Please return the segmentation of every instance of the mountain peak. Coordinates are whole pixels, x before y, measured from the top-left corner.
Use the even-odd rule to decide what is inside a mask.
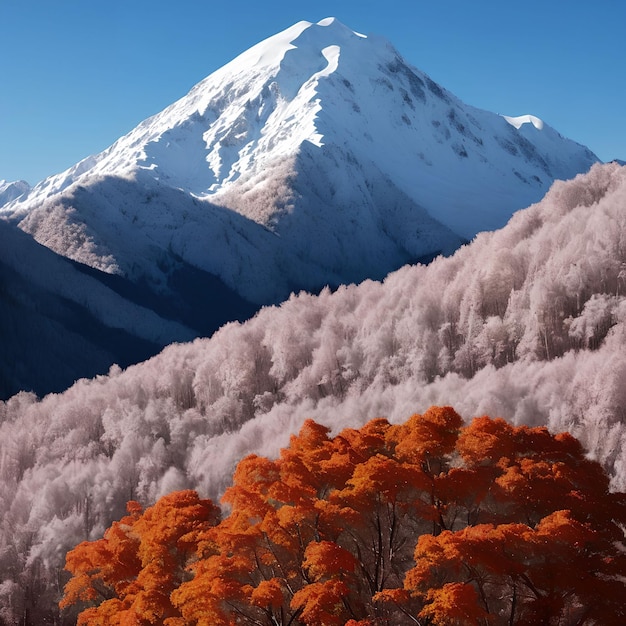
[[[311,54],[315,48],[318,52],[329,45],[343,45],[353,40],[368,38],[364,35],[353,31],[334,17],[328,17],[316,23],[302,20],[282,31],[263,40],[238,56],[215,73],[234,76],[247,73],[251,70],[260,71],[266,68],[275,68],[280,66],[290,50],[302,49]]]
[[[345,26],[338,21],[336,17],[329,17],[321,20],[317,22],[317,25],[326,27],[327,26],[339,25],[340,26],[345,28]]]
[[[338,35],[342,35],[351,38],[356,37],[364,39],[368,39],[366,35],[357,32],[351,29],[335,17],[331,16],[323,19],[314,24],[310,24],[313,31],[317,30],[320,27],[331,31]]]
[[[16,199],[25,194],[30,190],[30,186],[27,182],[22,180],[18,181],[8,181],[0,179],[0,207],[4,204]]]
[[[467,105],[409,63],[384,38],[365,37],[330,16],[316,23],[302,21],[258,43],[197,84],[187,95],[142,123],[108,149],[43,182],[27,194],[5,206],[2,211],[22,220],[21,227],[63,254],[108,272],[155,276],[154,258],[163,250],[192,265],[215,274],[249,300],[264,304],[287,296],[290,290],[379,277],[402,264],[448,252],[480,231],[501,228],[513,212],[541,199],[555,178],[570,178],[598,160],[589,150],[563,137],[532,115],[508,118]],[[53,234],[62,227],[48,223],[57,219],[66,221],[67,239]]]
[[[530,124],[540,131],[544,128],[544,122],[539,118],[533,115],[527,115],[529,114],[515,117],[506,116],[502,116],[507,122],[517,129],[519,129],[525,124]]]

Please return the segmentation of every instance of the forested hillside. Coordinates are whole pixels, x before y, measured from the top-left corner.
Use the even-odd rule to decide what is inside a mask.
[[[229,482],[236,463],[250,451],[273,457],[309,417],[338,431],[384,415],[393,423],[433,404],[453,404],[465,420],[486,413],[519,424],[548,426],[553,432],[569,430],[609,472],[613,487],[623,491],[626,481],[626,168],[611,164],[597,167],[569,182],[556,182],[542,202],[516,214],[502,231],[481,234],[452,257],[435,259],[429,266],[406,267],[379,283],[371,281],[314,296],[300,293],[279,307],[265,308],[247,323],[227,325],[209,340],[170,346],[155,358],[124,371],[114,367],[108,376],[79,381],[64,393],[43,398],[21,393],[0,406],[0,507],[4,512],[0,542],[0,603],[6,623],[29,608],[35,624],[52,614],[60,594],[65,553],[83,539],[98,539],[113,520],[123,516],[127,500],[137,500],[146,507],[170,491],[193,488],[204,497],[217,497]]]

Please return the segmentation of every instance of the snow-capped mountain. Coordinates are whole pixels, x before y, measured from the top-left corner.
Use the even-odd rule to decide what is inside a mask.
[[[355,33],[335,19],[300,23],[254,46],[195,86],[186,96],[137,127],[106,150],[31,188],[24,183],[0,183],[0,217],[10,223],[2,235],[21,244],[25,260],[43,253],[13,232],[16,227],[50,250],[50,264],[26,260],[20,265],[8,252],[15,246],[0,246],[0,289],[9,294],[29,294],[18,308],[8,310],[17,355],[34,327],[46,326],[36,350],[37,368],[25,352],[17,360],[4,353],[6,375],[0,382],[3,398],[23,387],[42,393],[62,390],[78,378],[106,372],[110,364],[146,359],[146,339],[154,353],[169,343],[194,335],[208,336],[228,320],[249,318],[261,305],[282,301],[292,292],[382,277],[403,265],[453,251],[479,231],[502,226],[514,211],[540,199],[554,178],[570,178],[598,160],[588,149],[564,138],[535,116],[505,117],[470,107],[413,67],[384,39]],[[161,324],[159,332],[145,338],[128,315],[130,309],[154,314]],[[124,351],[103,350],[102,339],[108,332],[130,334]],[[95,300],[84,297],[87,274],[99,294],[110,294],[104,319]],[[59,267],[59,279],[42,284],[33,268]],[[51,383],[44,364],[60,360],[73,366],[54,369],[56,384]],[[74,346],[77,358],[59,353],[60,346]],[[83,322],[76,324],[72,307],[78,307]],[[74,265],[60,263],[58,256],[74,261]]]
[[[168,291],[172,273],[182,262],[216,276],[245,299],[260,304],[279,301],[292,291],[379,277],[409,262],[451,252],[479,231],[501,227],[514,211],[540,199],[555,178],[569,178],[587,169],[598,159],[586,148],[566,139],[534,116],[504,117],[468,106],[406,62],[387,40],[354,32],[331,17],[317,23],[301,22],[254,46],[195,86],[185,97],[137,127],[110,148],[43,182],[2,208],[4,216],[56,252],[97,269],[147,283],[158,291]]]
[[[30,185],[24,181],[15,181],[11,182],[3,180],[0,180],[0,207],[5,204],[19,197],[30,190]]]

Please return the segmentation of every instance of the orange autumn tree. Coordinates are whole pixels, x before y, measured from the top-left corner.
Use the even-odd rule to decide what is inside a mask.
[[[480,497],[477,502],[465,501],[461,509],[473,522],[419,538],[415,552],[415,566],[405,575],[404,590],[424,605],[417,615],[429,618],[436,624],[451,624],[454,611],[464,606],[463,624],[524,624],[530,626],[557,624],[622,624],[626,616],[625,588],[626,556],[623,549],[626,508],[625,494],[609,493],[609,482],[600,465],[586,458],[578,441],[566,433],[553,436],[544,428],[514,427],[504,421],[482,417],[474,420],[458,437],[456,449],[462,464],[441,477],[449,496],[464,485],[460,491],[471,495],[472,484]],[[470,602],[451,601],[452,596],[469,593],[473,596]],[[458,504],[449,499],[453,509]]]
[[[114,523],[99,541],[81,543],[66,555],[66,567],[73,575],[65,588],[65,595],[60,604],[60,608],[89,605],[80,612],[77,622],[78,626],[120,624],[167,624],[169,618],[181,615],[170,601],[170,595],[188,576],[186,569],[189,559],[195,552],[206,530],[217,523],[220,517],[219,509],[209,500],[201,500],[194,491],[188,490],[168,494],[144,512],[136,501],[127,503],[129,515]]]
[[[100,542],[84,543],[68,554],[67,568],[72,574],[61,606],[83,603],[79,624],[153,624],[211,626],[242,624],[277,626],[391,625],[581,625],[625,623],[626,562],[624,544],[626,505],[624,494],[611,493],[606,475],[598,464],[587,459],[579,443],[568,434],[553,436],[544,428],[513,427],[501,419],[478,418],[466,427],[454,409],[434,407],[398,426],[377,418],[359,429],[347,429],[330,438],[328,429],[309,420],[275,461],[252,455],[241,461],[223,501],[231,511],[218,525],[214,507],[191,492],[169,495],[144,513],[137,510],[110,528]],[[174,513],[179,498],[204,505],[183,506],[184,514]],[[181,530],[175,532],[173,521],[179,515]],[[115,561],[107,556],[117,549]]]

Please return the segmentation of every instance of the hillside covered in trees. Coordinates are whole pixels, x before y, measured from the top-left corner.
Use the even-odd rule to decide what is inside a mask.
[[[77,383],[65,392],[40,399],[22,392],[0,405],[0,509],[5,512],[0,524],[0,603],[6,623],[29,608],[35,624],[54,614],[61,592],[65,554],[81,540],[97,540],[133,499],[148,507],[171,491],[194,489],[204,497],[218,498],[228,485],[237,462],[251,452],[273,458],[309,417],[339,432],[385,414],[392,424],[433,404],[452,404],[466,420],[481,414],[500,416],[515,425],[548,426],[552,432],[570,431],[608,471],[613,489],[625,491],[626,470],[626,168],[609,163],[571,181],[555,183],[543,201],[515,214],[505,229],[480,235],[449,258],[437,258],[429,265],[404,267],[381,283],[370,281],[314,296],[301,293],[278,307],[266,307],[247,323],[226,325],[210,339],[172,346],[145,363]]]
[[[476,418],[468,427],[451,407],[435,407],[396,426],[379,417],[359,429],[347,429],[329,438],[329,429],[309,420],[275,461],[254,454],[241,461],[223,498],[230,511],[221,522],[216,505],[188,490],[167,495],[143,512],[138,502],[128,502],[128,515],[111,526],[100,540],[80,544],[67,555],[67,568],[72,574],[60,606],[68,611],[79,609],[78,626],[125,624],[163,624],[167,626],[226,626],[240,624],[263,626],[490,625],[618,626],[626,618],[624,526],[626,519],[626,493],[610,493],[608,478],[598,463],[586,459],[581,445],[569,434],[550,435],[545,428],[513,427],[501,419]]]

